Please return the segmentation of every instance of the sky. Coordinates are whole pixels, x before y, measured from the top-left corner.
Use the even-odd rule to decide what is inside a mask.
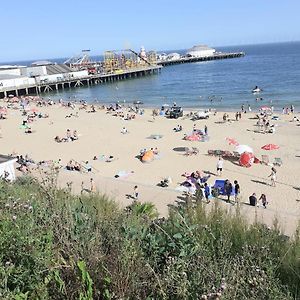
[[[79,53],[84,49],[91,49],[91,55],[101,55],[106,50],[124,49],[129,47],[137,50],[143,45],[148,50],[186,49],[197,44],[206,44],[210,46],[222,46],[251,44],[300,40],[300,0],[153,0],[141,1],[131,0],[85,0],[50,0],[46,1],[26,0],[1,0],[0,19],[1,24],[0,61],[3,62],[64,57],[69,57]]]

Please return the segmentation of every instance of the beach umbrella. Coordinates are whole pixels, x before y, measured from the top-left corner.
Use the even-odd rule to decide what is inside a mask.
[[[197,134],[195,134],[187,136],[183,139],[190,141],[200,141],[201,140],[201,136]]]
[[[233,145],[238,146],[239,144],[234,138],[228,137],[227,136],[226,141],[227,141],[229,145]]]
[[[241,154],[239,161],[240,165],[244,167],[248,167],[247,168],[251,166],[254,162],[254,157],[253,153],[245,152]]]
[[[263,106],[259,109],[262,110],[271,110],[271,107],[265,106]]]
[[[153,161],[154,157],[154,155],[153,151],[149,150],[150,151],[146,151],[142,157],[141,160],[143,163],[147,163]]]
[[[267,144],[263,146],[262,145],[261,149],[266,150],[275,150],[279,149],[279,146],[275,144]]]
[[[243,152],[253,153],[253,150],[250,146],[246,145],[238,145],[235,149],[235,151],[239,153],[240,154],[245,153]]]

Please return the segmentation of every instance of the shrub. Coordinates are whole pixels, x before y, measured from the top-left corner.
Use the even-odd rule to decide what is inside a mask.
[[[80,299],[84,300],[97,299],[245,299],[296,299],[300,297],[300,242],[299,231],[291,238],[284,237],[276,225],[271,230],[259,223],[250,225],[241,217],[238,208],[235,215],[229,214],[216,205],[208,212],[200,201],[193,205],[190,198],[186,205],[171,208],[168,218],[158,218],[156,208],[150,203],[133,203],[127,210],[121,210],[117,204],[104,195],[87,195],[73,196],[67,189],[55,189],[54,180],[46,181],[41,185],[31,178],[18,179],[14,184],[0,183],[0,299]]]

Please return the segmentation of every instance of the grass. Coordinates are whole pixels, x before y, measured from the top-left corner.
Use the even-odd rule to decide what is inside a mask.
[[[136,203],[124,210],[120,209],[116,203],[102,195],[71,195],[68,190],[55,188],[55,181],[49,180],[40,184],[33,179],[24,177],[17,180],[14,184],[0,182],[0,298],[5,300],[12,299],[20,300],[29,299],[149,299],[300,299],[300,240],[299,229],[292,238],[284,237],[275,223],[271,230],[259,223],[248,225],[237,210],[235,215],[230,215],[216,205],[208,213],[199,201],[195,208],[189,201],[187,205],[171,209],[167,219],[160,219],[154,206],[150,203]]]

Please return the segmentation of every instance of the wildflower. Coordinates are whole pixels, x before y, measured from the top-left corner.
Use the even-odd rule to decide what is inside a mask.
[[[14,222],[17,218],[17,216],[13,215],[12,218]]]

